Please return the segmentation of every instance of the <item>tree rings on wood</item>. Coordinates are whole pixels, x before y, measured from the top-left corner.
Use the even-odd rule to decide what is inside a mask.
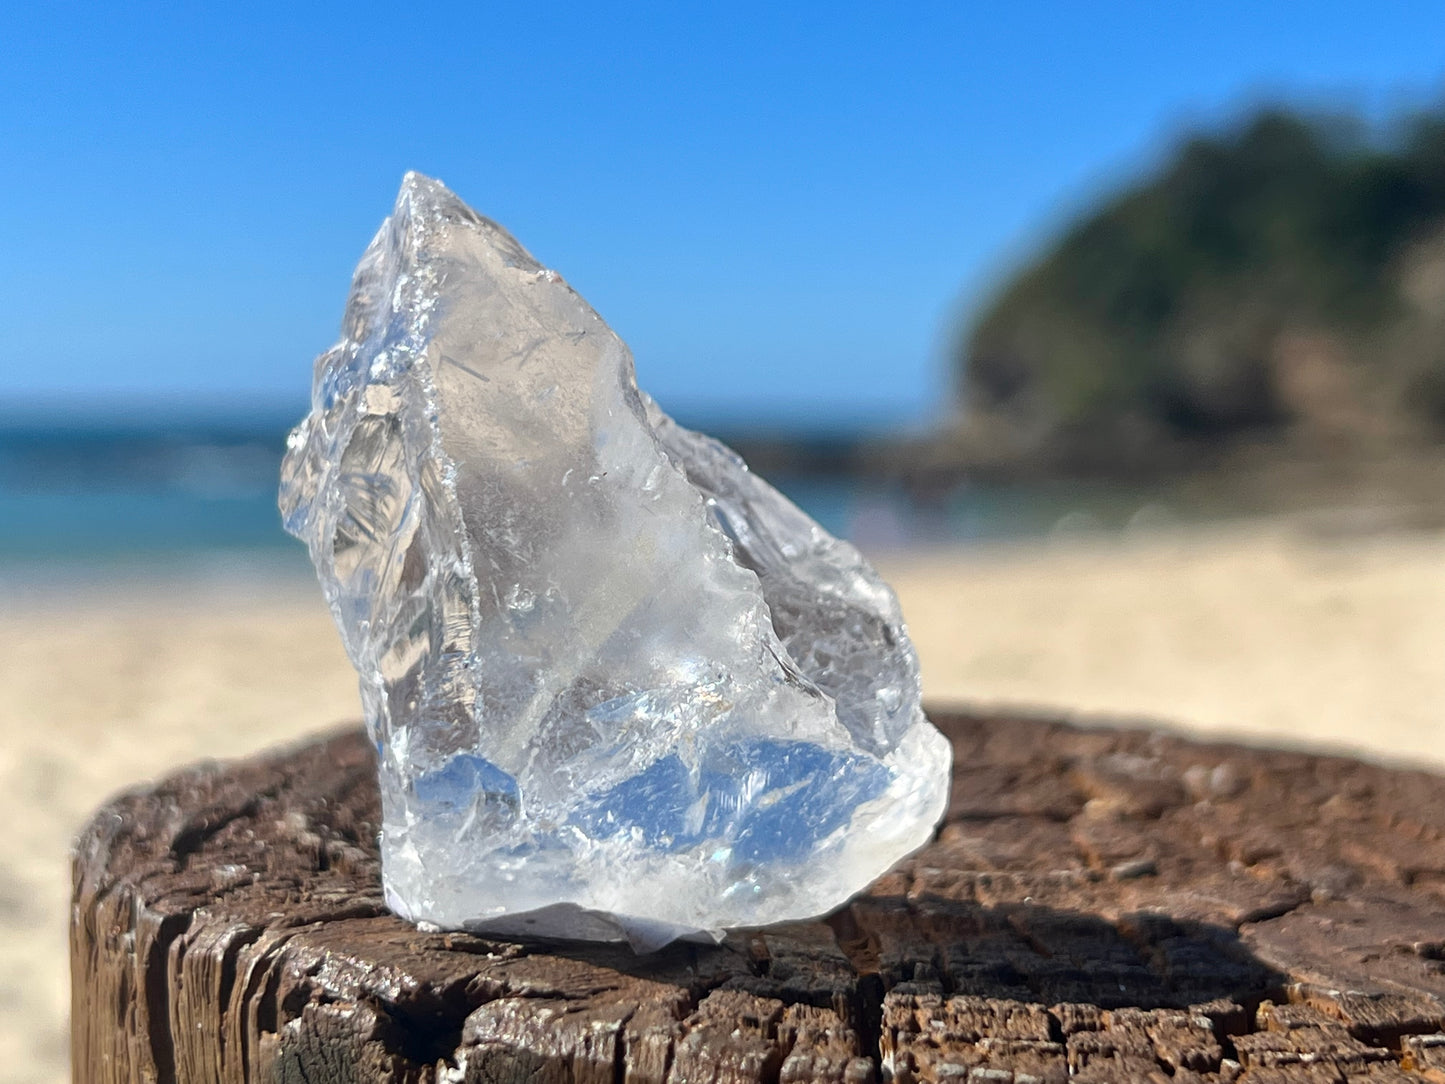
[[[417,929],[389,914],[383,904],[376,840],[380,816],[372,751],[359,728],[253,760],[197,767],[119,797],[97,813],[76,844],[71,942],[73,1079],[84,1084],[483,1082],[1019,1081],[1445,1081],[1445,778],[1344,759],[1195,742],[1144,730],[1087,728],[1035,718],[936,712],[934,718],[956,747],[953,803],[934,841],[827,920],[735,933],[717,948],[681,944],[643,958],[618,945],[498,940]]]

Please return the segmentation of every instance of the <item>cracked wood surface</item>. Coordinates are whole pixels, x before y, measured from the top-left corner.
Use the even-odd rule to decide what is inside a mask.
[[[118,798],[98,812],[76,843],[71,945],[73,1074],[78,1084],[228,1082],[595,1082],[1140,1081],[1445,1081],[1445,778],[1340,759],[1199,743],[1141,730],[1082,729],[1042,719],[934,713],[957,752],[952,804],[935,841],[827,920],[735,933],[720,947],[676,946],[645,958],[613,945],[511,942],[416,930],[384,909],[376,844],[379,809],[372,754],[359,728],[253,760],[198,767]]]

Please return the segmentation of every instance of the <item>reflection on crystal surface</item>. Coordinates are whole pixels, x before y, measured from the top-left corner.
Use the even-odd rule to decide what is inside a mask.
[[[918,667],[893,594],[852,546],[831,537],[715,440],[679,427],[637,389],[628,349],[565,282],[437,182],[412,173],[356,272],[339,343],[317,360],[311,413],[291,435],[280,494],[286,528],[306,542],[360,682],[369,725],[381,759],[387,899],[402,915],[441,926],[630,939],[637,945],[826,912],[928,838],[946,799],[950,749],[920,713]]]

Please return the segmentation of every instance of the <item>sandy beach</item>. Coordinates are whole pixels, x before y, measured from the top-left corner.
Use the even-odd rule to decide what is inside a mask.
[[[1308,521],[1288,519],[890,556],[878,562],[897,587],[923,662],[926,694],[931,701],[1006,704],[1090,719],[1155,724],[1257,742],[1347,749],[1373,758],[1445,764],[1445,532],[1322,531]],[[0,817],[12,826],[0,848],[0,1082],[67,1081],[67,848],[79,824],[107,795],[196,759],[234,756],[297,738],[358,714],[355,682],[314,584],[301,577],[252,574],[85,586],[14,585],[0,591],[0,682],[7,691],[0,712]]]

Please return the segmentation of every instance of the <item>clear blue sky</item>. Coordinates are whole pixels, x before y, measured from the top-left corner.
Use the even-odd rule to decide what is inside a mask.
[[[1445,4],[1428,2],[992,3],[602,3],[334,4],[291,1],[283,5],[0,4],[0,291],[7,315],[0,341],[0,406],[65,396],[301,406],[313,356],[334,338],[350,270],[409,168],[439,176],[578,287],[633,347],[644,387],[686,415],[923,419],[947,393],[947,330],[998,274],[1094,192],[1149,165],[1184,124],[1217,121],[1264,97],[1383,111],[1434,102],[1445,92]]]

